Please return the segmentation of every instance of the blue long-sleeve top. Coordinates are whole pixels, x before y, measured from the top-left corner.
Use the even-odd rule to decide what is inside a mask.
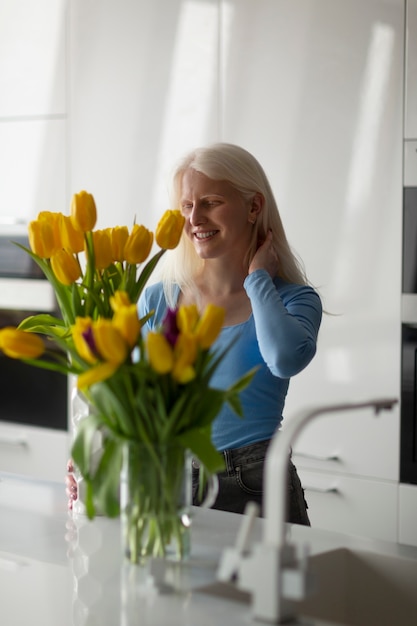
[[[225,326],[212,347],[213,350],[222,350],[230,344],[231,346],[211,379],[211,387],[223,389],[229,387],[255,365],[258,369],[250,385],[240,393],[244,418],[239,418],[228,405],[224,405],[213,424],[212,440],[218,450],[230,449],[269,439],[280,425],[290,378],[305,368],[314,356],[322,314],[322,308],[319,296],[311,286],[291,284],[277,277],[272,279],[266,270],[259,269],[246,277],[244,287],[251,302],[252,312],[247,321],[231,326]],[[145,331],[156,327],[161,323],[167,308],[162,283],[157,283],[146,288],[139,302],[139,313],[141,318],[154,309],[154,314],[147,323]]]

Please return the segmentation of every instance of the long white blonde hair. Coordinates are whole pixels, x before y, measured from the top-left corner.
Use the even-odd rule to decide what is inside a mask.
[[[246,201],[251,201],[258,192],[264,197],[264,206],[255,224],[245,260],[248,267],[261,241],[265,239],[266,233],[271,229],[273,244],[279,263],[278,276],[289,282],[299,284],[307,284],[307,280],[302,264],[289,245],[274,196],[270,184],[262,167],[253,155],[239,146],[227,143],[218,143],[195,149],[182,159],[174,171],[172,185],[172,208],[179,208],[183,175],[187,170],[192,169],[203,174],[211,179],[225,181],[232,185]],[[177,248],[166,253],[159,268],[158,277],[163,283],[165,293],[169,306],[174,306],[174,300],[178,287],[182,290],[186,288],[194,291],[194,277],[205,262],[198,256],[190,239],[184,233]]]

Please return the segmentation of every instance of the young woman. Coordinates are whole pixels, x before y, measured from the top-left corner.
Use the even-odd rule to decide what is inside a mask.
[[[195,150],[185,157],[176,170],[173,178],[174,208],[180,208],[187,220],[179,247],[166,254],[162,263],[161,280],[146,289],[139,303],[140,315],[156,311],[148,323],[149,329],[160,324],[168,307],[194,303],[202,310],[209,302],[225,308],[225,325],[213,348],[221,348],[234,342],[212,379],[212,385],[219,388],[227,387],[254,366],[259,368],[252,382],[241,394],[244,418],[238,417],[225,405],[213,424],[213,444],[224,454],[226,469],[219,476],[219,493],[213,508],[243,513],[247,501],[256,501],[262,506],[263,464],[269,441],[282,422],[284,405],[290,378],[305,368],[314,356],[322,312],[320,298],[307,280],[288,243],[275,200],[263,168],[249,152],[235,145],[220,143]],[[288,522],[309,524],[304,495],[295,467],[290,460],[288,476]],[[198,468],[196,462],[193,471],[193,484],[198,485]]]

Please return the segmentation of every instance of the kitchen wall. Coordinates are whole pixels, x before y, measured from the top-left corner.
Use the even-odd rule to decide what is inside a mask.
[[[169,173],[177,158],[196,145],[221,140],[242,144],[258,157],[270,177],[292,245],[304,261],[311,281],[318,287],[329,315],[324,318],[317,356],[309,368],[293,380],[288,398],[286,419],[304,405],[400,394],[400,359],[401,231],[404,36],[405,0],[245,0],[2,0],[0,7],[0,92],[7,95],[0,100],[0,218],[31,219],[40,209],[67,210],[72,193],[84,188],[96,195],[100,226],[141,221],[152,227],[167,206]],[[327,417],[304,432],[297,446],[299,471],[309,483],[312,521],[321,524],[394,539],[397,532],[399,409],[375,419],[364,412],[340,418]],[[371,494],[377,494],[375,513],[363,512]],[[387,519],[380,529],[373,528],[376,516]],[[332,504],[326,496],[336,493],[337,502]],[[337,456],[336,466],[325,459]]]

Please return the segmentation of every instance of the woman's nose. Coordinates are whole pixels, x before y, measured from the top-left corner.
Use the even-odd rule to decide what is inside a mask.
[[[192,209],[190,213],[190,223],[194,226],[195,226],[204,222],[205,218],[204,213],[202,206],[197,203],[195,203],[192,208]]]

